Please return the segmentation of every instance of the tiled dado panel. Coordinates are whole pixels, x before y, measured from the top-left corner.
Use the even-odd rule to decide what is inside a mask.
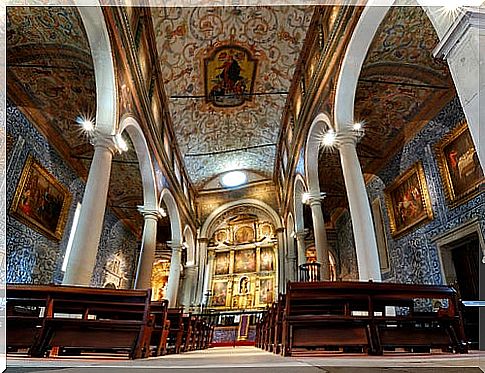
[[[31,154],[59,181],[68,188],[73,197],[66,225],[62,238],[59,243],[49,239],[43,235],[21,223],[7,213],[6,219],[7,259],[7,272],[6,281],[13,283],[33,283],[38,284],[61,283],[63,276],[61,268],[77,203],[81,202],[84,190],[84,183],[61,158],[45,139],[28,121],[25,117],[12,103],[7,101],[7,132],[15,140],[7,160],[7,183],[6,187],[7,211],[10,207],[22,171],[28,155]],[[106,262],[113,256],[119,253],[119,257],[126,258],[125,273],[127,285],[131,283],[134,270],[138,244],[136,238],[128,231],[122,225],[114,215],[107,211],[95,269],[93,274],[92,285],[102,286],[104,282]]]
[[[451,209],[446,201],[443,187],[433,146],[447,133],[464,119],[464,114],[458,99],[454,99],[409,142],[403,148],[376,176],[367,186],[368,194],[371,201],[378,197],[381,201],[382,211],[387,239],[391,268],[391,272],[388,280],[407,283],[422,283],[439,284],[443,281],[441,271],[438,248],[434,240],[437,236],[475,219],[479,221],[482,232],[485,236],[485,194],[482,193],[469,201]],[[391,238],[389,218],[385,205],[384,189],[417,161],[421,161],[423,165],[433,210],[433,220],[425,224],[413,228],[406,234],[396,239]],[[342,217],[343,221],[339,222],[341,229],[338,236],[347,237],[352,233],[345,221],[351,219],[348,215]],[[344,245],[345,250],[340,252],[341,261],[347,261],[347,254],[351,259],[355,257],[355,250],[349,254],[348,247]],[[341,242],[349,242],[347,238]]]

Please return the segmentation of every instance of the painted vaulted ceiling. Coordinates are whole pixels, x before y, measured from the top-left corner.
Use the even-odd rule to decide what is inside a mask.
[[[76,7],[8,7],[7,12],[7,71],[8,97],[43,133],[66,161],[74,168],[79,176],[86,178],[93,155],[93,149],[76,120],[79,115],[94,116],[96,104],[95,77],[90,48],[81,17]],[[129,138],[124,137],[129,144],[129,151],[115,156],[113,161],[109,191],[109,206],[134,234],[140,235],[143,225],[143,218],[138,212],[136,206],[143,204],[141,179],[137,157]]]
[[[439,40],[432,25],[421,7],[393,7],[388,13],[379,27],[367,54],[358,82],[355,101],[355,119],[364,122],[365,134],[357,148],[363,173],[376,174],[389,159],[394,154],[444,107],[456,94],[452,80],[446,63],[433,57],[432,52]],[[319,159],[319,174],[321,190],[334,197],[327,198],[325,205],[328,213],[346,204],[345,187],[339,159],[338,152],[329,153],[322,150]]]
[[[162,73],[177,140],[190,176],[195,186],[199,187],[216,175],[232,169],[250,169],[270,178],[274,167],[276,144],[281,124],[281,117],[294,71],[313,12],[313,7],[279,7],[158,8],[151,8]]]

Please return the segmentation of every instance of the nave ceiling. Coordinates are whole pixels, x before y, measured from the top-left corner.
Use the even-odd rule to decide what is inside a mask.
[[[281,124],[281,118],[294,71],[313,12],[313,7],[277,7],[157,8],[151,9],[162,73],[177,140],[189,174],[195,186],[200,187],[216,175],[234,168],[253,170],[271,179],[274,165],[276,144]],[[230,57],[233,53],[241,68],[240,74],[245,80],[245,99],[242,104],[232,107],[215,104],[206,98],[210,91],[204,85],[212,86],[218,75],[224,73],[224,65]],[[217,58],[207,74],[205,70],[205,61],[214,52]],[[246,62],[245,51],[256,64],[255,71],[251,82],[252,65]],[[227,101],[228,89],[222,92],[222,101]]]

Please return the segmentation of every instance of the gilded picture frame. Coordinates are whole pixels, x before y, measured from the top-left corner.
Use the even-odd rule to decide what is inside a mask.
[[[433,214],[429,194],[422,163],[419,161],[411,166],[408,170],[394,181],[390,186],[385,189],[385,193],[386,205],[390,220],[391,236],[398,237],[407,232],[412,228],[422,223],[433,219]]]
[[[466,121],[463,121],[456,127],[441,139],[435,146],[435,151],[437,158],[440,174],[447,201],[450,206],[454,207],[469,200],[478,194],[480,185],[484,182],[484,174],[479,162],[478,156]]]
[[[10,209],[10,215],[26,225],[53,240],[58,242],[62,237],[67,219],[72,197],[67,188],[60,183],[31,155],[29,155],[22,172]]]

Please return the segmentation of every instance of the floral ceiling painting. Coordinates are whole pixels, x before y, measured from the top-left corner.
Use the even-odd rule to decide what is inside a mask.
[[[159,58],[170,110],[178,143],[194,186],[199,187],[217,174],[236,168],[253,170],[271,178],[274,165],[276,145],[283,111],[294,71],[313,13],[313,7],[295,6],[273,7],[151,8]]]

